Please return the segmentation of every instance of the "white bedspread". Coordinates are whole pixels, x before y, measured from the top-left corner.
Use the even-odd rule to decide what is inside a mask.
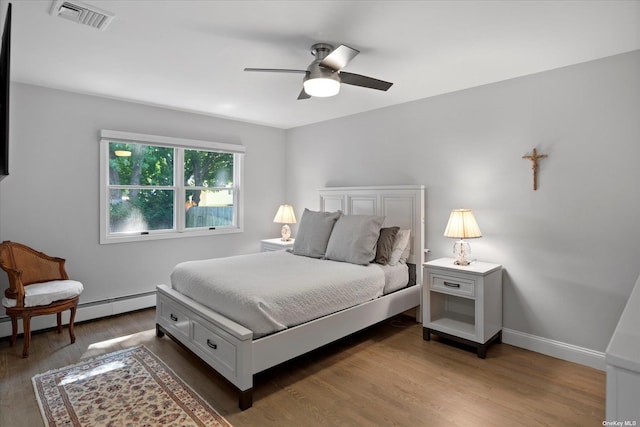
[[[253,331],[254,339],[272,333],[381,297],[385,284],[385,273],[375,264],[364,266],[294,255],[285,251],[274,251],[232,257],[184,262],[177,265],[171,275],[171,284],[174,289]]]

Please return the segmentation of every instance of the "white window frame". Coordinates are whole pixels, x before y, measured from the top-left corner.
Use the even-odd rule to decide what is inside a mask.
[[[109,130],[100,130],[100,244],[147,241],[154,240],[236,233],[243,232],[244,214],[244,201],[242,187],[242,181],[245,147],[241,145],[134,133]],[[170,230],[155,230],[142,233],[138,232],[113,234],[109,232],[110,193],[109,188],[109,142],[135,143],[173,148],[177,149],[174,161],[174,228]],[[183,202],[186,198],[186,191],[190,189],[184,183],[184,177],[177,174],[184,162],[183,151],[179,149],[188,149],[234,153],[234,159],[234,225],[221,227],[185,228],[185,207]]]

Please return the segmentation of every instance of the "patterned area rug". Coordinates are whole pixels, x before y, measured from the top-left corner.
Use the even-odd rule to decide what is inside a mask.
[[[32,380],[45,425],[52,426],[205,426],[232,427],[229,423],[185,383],[144,345],[108,354],[70,366],[36,375]]]

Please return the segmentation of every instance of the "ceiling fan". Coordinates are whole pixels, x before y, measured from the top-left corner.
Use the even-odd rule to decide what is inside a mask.
[[[311,48],[311,53],[316,59],[310,64],[306,70],[253,68],[245,68],[243,71],[260,72],[300,73],[305,74],[303,81],[303,88],[299,95],[298,100],[311,98],[312,96],[319,97],[327,97],[336,95],[339,91],[341,83],[379,90],[386,91],[394,84],[385,81],[357,74],[341,71],[354,57],[361,52],[343,44],[334,49],[332,45],[324,43],[316,43]]]

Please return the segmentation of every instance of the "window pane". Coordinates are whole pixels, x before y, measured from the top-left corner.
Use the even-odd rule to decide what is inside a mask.
[[[173,169],[174,149],[172,148],[130,143],[123,143],[109,142],[109,185],[129,185],[142,186],[146,185],[157,186],[173,186]]]
[[[229,187],[233,185],[233,167],[234,155],[231,153],[191,150],[185,150],[184,179],[185,186],[206,187]]]
[[[174,228],[174,190],[111,189],[110,194],[110,200],[109,227],[110,233],[124,233],[163,230],[170,230]]]
[[[226,226],[230,226],[234,224],[234,197],[232,188],[222,190],[187,190],[185,203],[186,209],[186,228]]]

